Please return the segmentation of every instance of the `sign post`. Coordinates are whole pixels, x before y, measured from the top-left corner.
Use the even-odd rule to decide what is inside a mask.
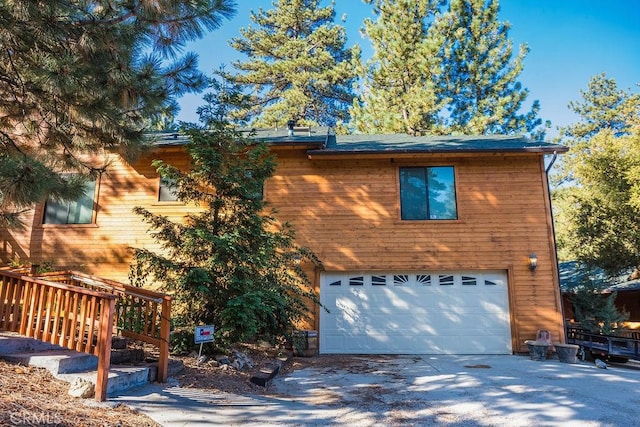
[[[214,342],[214,335],[215,329],[214,325],[202,325],[195,327],[195,344],[200,344],[199,353],[198,357],[200,358],[201,356],[203,344],[206,342]]]

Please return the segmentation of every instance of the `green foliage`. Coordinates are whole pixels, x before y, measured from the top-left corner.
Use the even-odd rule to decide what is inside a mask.
[[[592,78],[587,92],[582,92],[584,102],[571,102],[575,112],[581,115],[579,121],[563,130],[563,140],[570,148],[560,176],[563,185],[553,193],[554,209],[559,248],[564,258],[577,259],[589,265],[603,268],[609,275],[616,275],[638,267],[640,263],[640,139],[638,123],[640,116],[640,95],[618,91],[614,80],[599,75]]]
[[[18,0],[0,3],[0,162],[0,226],[16,226],[20,224],[20,213],[34,203],[43,201],[49,196],[64,200],[75,200],[82,185],[61,176],[67,172],[85,178],[105,171],[104,153],[114,151],[132,159],[143,147],[143,132],[155,121],[176,111],[176,99],[184,93],[202,89],[206,80],[197,69],[197,58],[194,54],[177,55],[186,42],[200,37],[205,30],[217,28],[223,19],[234,13],[231,0],[193,1],[160,0],[152,2],[144,0],[121,1],[107,0],[96,2],[52,0],[43,1]]]
[[[529,92],[517,81],[523,67],[523,60],[528,50],[522,45],[517,57],[513,58],[512,44],[508,37],[509,24],[498,21],[499,4],[497,0],[453,0],[449,2],[437,0],[365,0],[373,5],[376,21],[364,20],[364,32],[371,41],[375,53],[363,70],[363,93],[353,106],[353,127],[358,131],[367,133],[450,134],[527,134],[536,139],[543,139],[545,128],[538,116],[540,104],[536,100],[528,112],[520,113]]]
[[[151,233],[162,246],[163,253],[136,248],[133,269],[137,277],[152,277],[176,298],[175,310],[180,322],[187,325],[212,324],[216,326],[216,337],[228,343],[258,338],[269,339],[289,335],[295,323],[307,316],[313,304],[319,302],[299,262],[317,261],[311,252],[295,245],[292,227],[288,224],[279,224],[272,212],[265,212],[265,203],[261,197],[264,181],[273,174],[276,161],[266,145],[252,143],[209,117],[207,131],[193,127],[187,131],[192,140],[187,149],[192,159],[191,170],[184,172],[162,162],[154,163],[161,174],[176,179],[178,200],[205,209],[188,215],[183,222],[176,223],[142,208],[134,209],[151,227]]]
[[[606,74],[602,73],[592,77],[588,84],[587,90],[581,90],[582,101],[571,101],[568,107],[580,117],[579,121],[567,127],[562,130],[565,138],[564,142],[572,145],[587,141],[601,131],[606,129],[611,131],[615,137],[638,133],[640,122],[640,94],[634,94],[618,89],[615,79],[607,78]]]
[[[334,4],[321,8],[318,0],[274,0],[272,9],[250,13],[254,25],[240,30],[241,37],[232,39],[230,43],[233,48],[247,56],[247,60],[234,62],[235,73],[220,71],[218,75],[232,84],[239,86],[247,95],[244,103],[236,108],[231,117],[236,121],[243,123],[249,122],[256,127],[284,127],[289,120],[295,120],[298,124],[311,126],[326,125],[330,126],[349,120],[348,108],[353,99],[352,87],[356,79],[355,67],[360,57],[359,47],[345,48],[346,32],[343,26],[334,24],[335,18]]]
[[[598,285],[595,281],[591,280],[587,274],[585,278],[575,292],[571,297],[571,301],[573,305],[575,318],[580,325],[587,330],[594,333],[600,333],[608,335],[616,335],[622,328],[622,323],[628,320],[629,313],[618,310],[615,304],[616,292],[607,294],[603,293],[603,287]]]
[[[528,134],[535,139],[544,139],[544,128],[539,127],[543,121],[537,117],[540,108],[539,101],[534,101],[530,110],[523,114],[519,113],[529,93],[517,79],[523,68],[523,61],[528,51],[527,45],[521,45],[518,54],[514,59],[512,43],[508,36],[509,24],[498,20],[499,0],[451,0],[448,12],[442,15],[436,22],[437,33],[446,37],[442,51],[444,72],[440,79],[444,96],[450,100],[447,105],[448,113],[444,119],[446,132],[468,134]]]
[[[172,354],[187,354],[193,351],[197,351],[199,345],[195,344],[195,336],[194,329],[189,329],[183,328],[171,332],[170,339],[170,346]]]
[[[365,133],[398,133],[421,134],[437,132],[438,113],[443,107],[443,97],[438,87],[438,78],[443,60],[438,54],[444,42],[444,36],[436,32],[430,26],[440,2],[432,0],[367,0],[367,3],[373,3],[373,11],[378,20],[365,19],[363,32],[371,42],[374,52],[372,57],[361,70],[364,79],[360,98],[354,101],[352,109],[353,121],[351,125],[355,130]]]

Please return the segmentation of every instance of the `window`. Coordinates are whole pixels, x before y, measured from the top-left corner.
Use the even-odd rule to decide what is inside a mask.
[[[442,286],[450,286],[454,285],[454,276],[452,275],[439,275],[439,284]]]
[[[66,202],[46,200],[43,224],[89,224],[93,223],[94,215],[94,203],[96,188],[96,181],[92,180],[85,183],[85,194],[77,200],[70,202]]]
[[[364,284],[364,277],[362,276],[358,276],[356,277],[351,277],[349,280],[349,285],[352,286],[363,286]]]
[[[385,286],[386,284],[386,276],[382,275],[379,276],[375,275],[371,277],[372,285],[375,286]]]
[[[164,177],[160,177],[158,201],[162,202],[173,201],[177,201],[177,191],[176,180],[174,179]]]
[[[441,166],[439,167],[408,167],[400,168],[400,189],[401,219],[406,220],[446,220],[457,219],[454,167],[450,166]]]

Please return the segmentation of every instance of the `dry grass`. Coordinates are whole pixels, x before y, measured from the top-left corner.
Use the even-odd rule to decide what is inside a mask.
[[[13,364],[0,360],[0,426],[38,426],[42,425],[63,426],[141,426],[155,426],[159,425],[146,416],[135,412],[129,408],[121,405],[112,408],[105,405],[97,407],[87,405],[81,400],[72,397],[67,394],[69,387],[68,383],[55,379],[46,369],[21,366]]]

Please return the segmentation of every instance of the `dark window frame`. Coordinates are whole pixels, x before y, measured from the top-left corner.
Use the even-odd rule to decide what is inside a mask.
[[[410,166],[398,168],[400,217],[401,221],[428,221],[459,220],[458,211],[456,173],[454,165],[440,165],[438,166]],[[434,195],[439,191],[449,198],[450,206],[444,205],[444,210],[451,210],[450,214],[445,212],[441,206],[439,213]],[[450,180],[444,183],[437,181],[433,174],[444,169],[450,176]],[[411,188],[411,179],[420,186]],[[424,194],[420,195],[410,191],[416,189]],[[436,184],[440,184],[442,188],[438,189]]]

